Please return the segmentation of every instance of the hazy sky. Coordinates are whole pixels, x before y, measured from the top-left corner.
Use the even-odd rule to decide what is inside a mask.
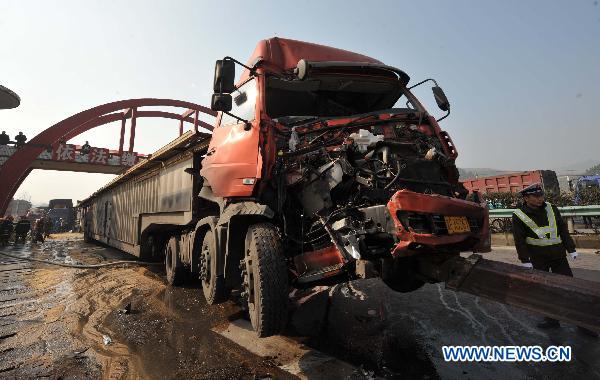
[[[502,169],[538,169],[563,167],[580,161],[600,161],[600,124],[597,120],[600,101],[600,6],[596,0],[574,1],[294,1],[239,1],[217,2],[187,1],[0,1],[0,83],[20,94],[22,102],[18,109],[0,111],[0,128],[13,136],[22,130],[30,138],[53,124],[77,112],[113,100],[142,97],[174,98],[209,105],[215,60],[229,55],[245,61],[260,39],[278,36],[329,45],[369,55],[408,72],[413,83],[432,76],[438,80],[452,103],[452,115],[441,123],[459,149],[459,167],[490,167]],[[27,193],[37,203],[53,198],[82,199],[112,178],[108,175],[36,171],[24,183],[16,195]],[[148,154],[177,136],[177,121],[142,121],[138,123],[136,151]],[[119,125],[102,126],[71,141],[80,144],[87,140],[93,145],[117,149]],[[427,86],[421,94],[430,105],[431,95]]]

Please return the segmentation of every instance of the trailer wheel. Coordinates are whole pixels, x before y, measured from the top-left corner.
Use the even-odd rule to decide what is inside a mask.
[[[202,245],[200,263],[200,278],[202,282],[202,289],[207,303],[211,305],[221,303],[227,300],[228,296],[228,292],[225,286],[225,282],[223,276],[218,276],[218,267],[217,269],[218,261],[217,257],[218,253],[216,249],[214,234],[210,230],[205,233]]]
[[[89,232],[88,228],[84,228],[83,238],[85,243],[90,243],[94,240],[91,237],[90,230]],[[42,234],[43,236],[43,233]]]
[[[165,248],[165,264],[167,281],[169,285],[177,286],[182,284],[185,278],[185,274],[183,265],[179,256],[179,243],[177,237],[172,236],[169,240]]]
[[[244,288],[244,294],[247,299],[249,315],[253,328],[259,337],[266,337],[280,333],[285,327],[287,320],[288,286],[287,269],[283,254],[281,239],[275,227],[267,222],[250,226],[246,234],[245,257],[242,263],[242,272]]]

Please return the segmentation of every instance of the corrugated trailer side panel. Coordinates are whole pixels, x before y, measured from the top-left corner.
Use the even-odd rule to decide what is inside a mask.
[[[94,239],[133,254],[136,242],[138,217],[139,213],[150,213],[158,210],[157,198],[159,178],[155,175],[140,181],[133,179],[107,191],[95,199],[92,205],[90,225]]]
[[[542,182],[542,172],[551,172],[549,173],[545,173],[547,178],[550,178],[550,173],[554,173],[554,178],[556,178],[556,174],[552,171],[543,171],[537,170],[534,171],[510,173],[494,176],[483,177],[472,179],[467,179],[461,181],[465,187],[469,192],[477,191],[481,193],[486,193],[509,192],[515,193],[536,182]]]
[[[106,244],[133,254],[137,255],[136,247],[139,243],[140,228],[143,218],[146,225],[159,215],[176,216],[175,224],[186,224],[191,220],[193,177],[183,170],[192,167],[193,159],[189,158],[172,164],[154,172],[143,174],[105,191],[97,196],[92,203],[90,217],[88,221],[93,238]]]

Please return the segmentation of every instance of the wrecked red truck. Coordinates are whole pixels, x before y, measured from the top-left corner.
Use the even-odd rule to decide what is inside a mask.
[[[392,289],[403,292],[415,290],[428,281],[438,281],[417,271],[417,256],[439,264],[464,252],[487,252],[490,248],[487,207],[466,199],[468,192],[460,182],[455,162],[458,153],[448,133],[441,129],[438,122],[450,113],[450,103],[433,78],[409,86],[409,76],[403,71],[366,56],[344,50],[282,38],[261,40],[246,65],[230,57],[217,61],[211,109],[219,111],[212,135],[189,132],[121,175],[80,204],[85,239],[95,239],[147,259],[164,257],[168,282],[174,286],[191,277],[200,278],[207,303],[216,304],[234,296],[247,306],[252,326],[260,337],[277,334],[285,327],[289,289],[337,283],[359,278],[379,277]],[[430,82],[437,106],[447,115],[436,120],[410,90]],[[244,69],[238,82],[234,86],[235,66]]]

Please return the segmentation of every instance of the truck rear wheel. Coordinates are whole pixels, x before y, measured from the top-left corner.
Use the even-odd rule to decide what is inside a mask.
[[[218,261],[215,240],[213,232],[209,230],[205,234],[202,245],[200,264],[200,277],[202,284],[203,292],[207,303],[211,305],[221,303],[227,300],[228,295],[223,276],[218,276],[218,267],[217,269]]]
[[[275,227],[267,222],[250,226],[246,234],[245,255],[242,265],[242,272],[244,288],[244,293],[247,298],[249,315],[253,328],[259,337],[266,337],[280,333],[285,327],[287,322],[288,282],[287,269],[283,254],[281,239]]]
[[[172,236],[169,240],[165,248],[165,265],[167,281],[169,285],[177,286],[183,284],[185,275],[184,268],[179,255],[179,243],[177,237]]]

